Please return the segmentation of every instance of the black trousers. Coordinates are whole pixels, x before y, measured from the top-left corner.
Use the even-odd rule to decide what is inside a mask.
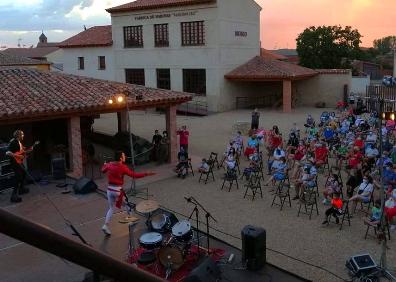
[[[23,164],[18,164],[13,162],[11,165],[11,167],[15,175],[15,180],[13,189],[12,193],[12,197],[18,196],[21,190],[23,190],[26,176],[25,168]]]
[[[331,208],[327,209],[325,213],[326,217],[329,217],[331,215],[336,218],[339,218],[337,217],[341,215],[342,214],[338,211],[339,210],[333,207],[329,207]]]

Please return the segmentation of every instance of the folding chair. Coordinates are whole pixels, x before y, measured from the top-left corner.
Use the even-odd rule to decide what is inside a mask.
[[[226,182],[230,183],[229,184],[229,189],[228,191],[229,193],[235,180],[237,189],[239,189],[238,178],[237,174],[236,169],[228,169],[224,178],[224,180],[221,189],[222,191],[224,187]]]
[[[247,196],[252,196],[252,201],[254,200],[257,193],[260,192],[260,195],[262,199],[263,197],[262,190],[261,186],[260,177],[258,174],[252,173],[248,183],[244,185],[246,188],[243,199],[244,198]],[[248,191],[251,190],[252,194],[250,195],[248,195]]]
[[[316,212],[318,216],[319,214],[317,200],[316,193],[314,189],[313,188],[309,188],[305,190],[304,197],[303,199],[300,199],[299,203],[298,218],[301,212],[302,213],[309,215],[309,219],[311,219],[314,208],[316,209]],[[302,212],[301,209],[304,204],[304,206],[305,212]]]
[[[213,168],[215,164],[215,161],[211,160],[208,161],[209,169],[207,172],[202,172],[200,173],[199,182],[200,184],[201,178],[203,181],[203,176],[206,176],[204,181],[206,185],[207,183],[207,182],[210,176],[212,176],[213,181],[215,181],[214,173],[213,172]]]
[[[375,192],[374,188],[370,195],[369,200],[369,201],[365,203],[361,202],[360,203],[360,207],[361,205],[360,211],[362,211],[367,214],[370,210],[371,205],[374,205],[374,190]],[[357,206],[356,204],[353,211],[353,215],[356,212]],[[364,210],[364,207],[366,204],[367,208],[365,212]]]
[[[363,223],[368,226],[367,227],[364,239],[367,239],[368,233],[371,226],[374,230],[374,234],[377,235],[377,233],[381,228],[380,224],[371,224],[367,222]],[[388,239],[391,240],[390,233],[389,223],[387,218],[385,216],[385,233],[387,230],[388,235]],[[386,234],[383,235],[386,236]]]
[[[343,224],[344,226],[344,221],[347,220],[349,225],[350,226],[351,226],[349,208],[349,201],[347,200],[343,200],[342,214],[341,222],[339,223],[340,227],[339,230],[342,230]],[[328,224],[326,225],[329,225],[331,221],[332,216],[330,216],[327,218]]]
[[[278,185],[272,202],[271,207],[274,205],[280,206],[280,210],[282,210],[287,198],[289,203],[289,207],[291,207],[290,188],[290,183],[287,183],[287,185],[285,180],[282,180]],[[276,199],[279,198],[279,203],[276,203]]]

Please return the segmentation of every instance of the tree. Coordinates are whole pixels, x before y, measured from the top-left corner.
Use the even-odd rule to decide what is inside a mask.
[[[351,60],[355,59],[362,55],[359,47],[361,35],[356,29],[352,29],[349,25],[344,28],[340,26],[318,26],[320,27],[311,26],[303,31],[296,40],[297,42],[297,50],[300,60],[300,65],[311,68],[350,68]]]
[[[382,37],[384,38],[374,40],[373,45],[375,49],[377,49],[380,55],[385,55],[391,52],[396,46],[396,36],[389,36],[385,37]]]

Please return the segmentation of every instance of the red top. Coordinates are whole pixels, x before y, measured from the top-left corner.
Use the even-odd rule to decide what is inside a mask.
[[[128,166],[119,162],[111,162],[103,165],[102,170],[103,173],[107,173],[108,181],[109,184],[117,186],[122,186],[124,182],[124,178],[123,180],[124,175],[127,175],[133,178],[142,178],[148,175],[146,174],[148,173],[136,173],[128,168]]]
[[[323,147],[319,147],[315,149],[315,160],[318,161],[326,161],[327,156],[328,154],[328,150],[327,148],[322,146]]]
[[[364,146],[364,142],[365,141],[361,140],[356,139],[354,143],[354,146],[356,146],[362,149]]]
[[[341,209],[343,205],[343,203],[342,199],[338,198],[333,198],[331,202],[332,206],[338,209]]]
[[[189,131],[187,130],[181,130],[176,132],[178,133],[176,134],[180,135],[180,145],[188,145],[188,143]]]

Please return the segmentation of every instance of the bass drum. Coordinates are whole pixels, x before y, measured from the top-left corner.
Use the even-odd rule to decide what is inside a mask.
[[[187,220],[181,220],[173,226],[172,230],[172,234],[177,241],[184,242],[184,243],[189,242],[191,241],[193,237],[193,233],[191,227],[191,223]]]

